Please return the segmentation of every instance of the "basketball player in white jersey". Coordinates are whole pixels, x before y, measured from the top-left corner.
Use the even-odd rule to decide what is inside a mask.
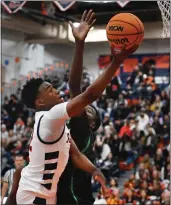
[[[66,121],[72,117],[77,116],[84,111],[85,107],[97,99],[102,93],[112,78],[113,74],[128,55],[136,50],[138,48],[136,47],[127,50],[123,49],[119,54],[112,51],[114,58],[111,63],[102,75],[83,93],[74,98],[68,102],[64,102],[59,93],[50,83],[46,82],[39,78],[34,80],[34,78],[27,82],[22,91],[22,98],[25,105],[29,108],[36,110],[33,136],[30,145],[29,157],[30,161],[27,167],[22,170],[21,177],[17,194],[17,204],[56,204],[56,200],[57,184],[62,173],[63,172],[68,161],[69,153],[71,154],[72,160],[76,167],[88,172],[92,174],[97,179],[105,190],[105,181],[101,173],[85,156],[80,153],[75,145],[65,124]],[[90,25],[94,23],[92,14],[87,19]]]
[[[93,176],[98,175],[98,180],[105,189],[105,180],[102,174],[85,156],[80,153],[72,140],[68,129],[64,122],[70,117],[82,111],[82,107],[84,107],[84,103],[79,98],[74,102],[64,103],[64,100],[60,96],[56,89],[53,88],[52,85],[40,79],[32,79],[26,83],[22,91],[22,98],[25,104],[29,108],[36,108],[35,121],[33,135],[30,145],[29,152],[29,156],[30,162],[22,171],[21,177],[17,194],[17,204],[56,204],[56,200],[57,184],[62,173],[68,161],[69,153],[71,154],[72,160],[76,167],[88,172],[92,174]]]

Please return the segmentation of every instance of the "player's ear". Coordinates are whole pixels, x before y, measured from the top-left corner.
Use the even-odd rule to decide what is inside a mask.
[[[36,107],[44,106],[44,100],[42,99],[36,99],[35,103]]]
[[[96,122],[91,122],[90,125],[91,129],[94,129],[96,124],[94,123]]]

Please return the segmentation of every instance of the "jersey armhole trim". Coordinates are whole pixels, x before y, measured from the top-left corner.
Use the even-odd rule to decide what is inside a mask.
[[[44,144],[52,145],[53,144],[59,141],[62,137],[64,133],[65,129],[65,125],[64,124],[64,128],[60,137],[56,140],[51,142],[47,142],[41,139],[40,134],[39,136],[40,123],[43,117],[43,115],[42,115],[39,120],[37,128],[37,134],[38,138],[40,141],[41,142]]]

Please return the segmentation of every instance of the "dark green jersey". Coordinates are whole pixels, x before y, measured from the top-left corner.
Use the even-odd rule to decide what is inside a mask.
[[[58,184],[57,200],[57,204],[92,204],[94,203],[94,199],[92,195],[91,186],[91,175],[87,173],[73,167],[70,157],[67,165],[62,175]],[[72,118],[70,121],[70,129],[71,135],[75,142],[79,150],[88,157],[91,162],[94,162],[95,157],[94,154],[93,150],[93,146],[95,139],[93,134],[89,126],[87,116],[86,114],[82,115],[83,116]]]

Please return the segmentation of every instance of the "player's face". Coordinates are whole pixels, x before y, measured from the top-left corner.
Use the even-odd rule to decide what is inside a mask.
[[[50,109],[51,108],[57,104],[65,102],[64,101],[64,99],[60,96],[59,91],[58,91],[54,88],[53,87],[50,83],[46,82],[45,82],[40,86],[39,91],[38,99],[36,101],[36,105],[40,106],[38,107],[46,108]]]
[[[88,117],[89,124],[92,129],[95,127],[96,121],[96,116],[97,118],[96,113],[96,112],[91,106],[87,106],[86,109],[86,113]]]

